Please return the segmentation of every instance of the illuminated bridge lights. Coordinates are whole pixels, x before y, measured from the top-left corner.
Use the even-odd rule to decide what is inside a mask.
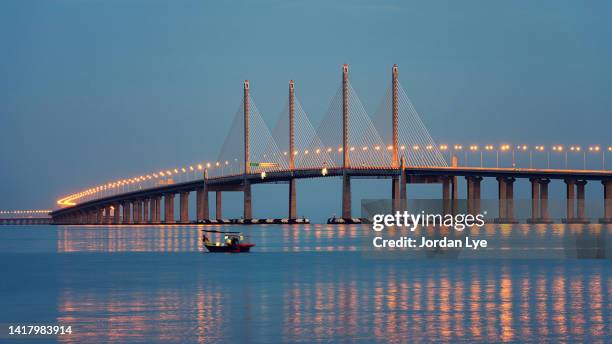
[[[53,210],[0,210],[0,215],[44,215],[48,214]]]
[[[95,186],[59,199],[57,203],[60,207],[72,206],[84,201],[149,187],[155,187],[164,184],[173,183],[172,177],[187,176],[191,173],[195,179],[195,171],[202,171],[206,169],[218,169],[215,176],[223,176],[233,174],[239,174],[240,163],[241,159],[237,159],[211,162],[204,162],[196,164],[162,170],[129,178],[120,179]],[[591,145],[583,148],[579,145],[568,145],[567,151],[563,145],[554,145],[547,147],[543,145],[529,146],[525,144],[512,145],[508,144],[493,145],[489,144],[481,146],[472,143],[465,148],[472,152],[482,151],[493,152],[521,151],[526,152],[543,152],[548,151],[560,153],[575,152],[581,152],[602,153],[602,161],[605,155],[612,153],[612,146]],[[460,144],[449,145],[443,144],[438,146],[428,145],[421,146],[417,145],[401,145],[397,148],[407,154],[423,154],[436,148],[443,152],[450,150],[457,151],[463,151],[464,146]],[[350,146],[350,154],[370,154],[369,151],[379,152],[384,155],[393,152],[393,145],[383,146],[379,145],[365,146],[360,147]],[[333,156],[337,153],[342,153],[343,149],[341,145],[336,149],[330,146],[293,151],[294,156],[308,156],[314,154],[319,155],[325,152]],[[276,163],[269,166],[258,166],[269,168],[283,168]],[[384,167],[379,165],[373,166],[363,165],[358,168],[365,168]],[[290,153],[286,151],[273,156],[286,156]],[[325,174],[327,174],[327,167],[325,167]],[[602,169],[606,168],[604,163]]]

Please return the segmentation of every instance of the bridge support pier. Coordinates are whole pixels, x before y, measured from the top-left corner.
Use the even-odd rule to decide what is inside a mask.
[[[104,222],[106,224],[111,224],[112,222],[111,209],[111,205],[107,205],[104,210],[105,215]]]
[[[197,221],[209,220],[209,207],[208,190],[208,186],[205,182],[203,187],[196,189],[196,217]]]
[[[570,224],[574,223],[583,224],[589,223],[588,219],[586,219],[584,209],[584,198],[585,194],[584,187],[587,181],[583,180],[579,181],[574,179],[565,179],[566,187],[566,218],[562,219],[562,222]]]
[[[289,182],[289,201],[288,208],[289,212],[288,217],[291,220],[295,220],[297,217],[296,193],[296,180],[292,177]]]
[[[548,179],[530,178],[531,186],[531,218],[527,219],[527,223],[536,224],[540,223],[541,224],[553,223],[549,216],[548,205],[548,183],[551,181]]]
[[[180,217],[180,223],[189,223],[189,192],[181,192],[180,195],[180,209],[179,213]]]
[[[164,223],[174,223],[174,201],[175,195],[172,193],[166,193],[168,194],[164,194]]]
[[[539,179],[540,191],[540,213],[541,211],[540,220],[544,223],[551,223],[553,222],[550,218],[548,203],[548,184],[550,183],[550,179]]]
[[[585,223],[589,222],[586,217],[585,210],[585,186],[588,182],[585,180],[581,180],[576,182],[577,188],[577,219],[584,223]]]
[[[564,222],[569,222],[573,221],[575,212],[575,180],[565,179],[566,187],[566,217]]]
[[[216,197],[215,202],[216,200],[215,207],[215,215],[216,219],[222,219],[222,192],[220,191],[216,191]]]
[[[149,223],[151,222],[149,217],[150,211],[150,199],[148,198],[144,198],[142,201],[142,223]]]
[[[539,179],[535,178],[530,178],[531,188],[531,216],[530,223],[536,223],[540,215],[540,188]]]
[[[451,210],[450,194],[451,192],[451,177],[445,176],[442,180],[442,202],[443,214],[450,214]]]
[[[342,201],[342,219],[348,219],[352,218],[351,205],[351,184],[350,177],[346,172],[343,174]]]
[[[600,218],[599,222],[601,223],[608,224],[612,223],[612,180],[603,180],[602,182],[604,190],[604,214],[603,218]]]
[[[155,196],[152,198],[151,209],[151,215],[152,221],[150,221],[154,224],[158,224],[161,223],[161,196]]]
[[[392,201],[392,214],[395,214],[398,210],[399,212],[401,207],[400,190],[400,177],[398,176],[393,176],[392,179],[391,187]]]
[[[243,217],[245,220],[252,219],[252,202],[251,185],[250,181],[249,181],[245,179],[244,184],[243,192],[244,196],[243,205]]]
[[[466,176],[467,184],[467,214],[480,214],[481,186],[481,182],[483,178],[479,176]]]
[[[131,203],[130,201],[127,201],[123,202],[123,224],[131,224]]]
[[[407,178],[405,172],[405,160],[403,156],[401,159],[400,171],[401,171],[399,179],[399,187],[400,207],[400,211],[407,211],[408,209],[407,192]]]
[[[96,224],[101,225],[99,224],[103,224],[104,218],[104,208],[102,208],[98,207],[97,209],[96,207]]]
[[[138,199],[133,202],[133,214],[132,219],[133,217],[133,223],[138,224],[142,223],[142,207],[143,201],[142,199]]]
[[[144,198],[139,200],[139,213],[138,211],[139,219],[139,223],[142,224],[147,222],[147,217],[143,214],[146,212],[148,213],[145,209],[146,204],[147,206],[146,199],[145,200]]]
[[[115,205],[114,203],[114,213],[113,222],[116,226],[117,225],[121,223],[121,207],[120,203],[116,203]]]
[[[452,178],[451,176],[451,197],[452,201],[451,206],[451,210],[452,214],[457,214],[458,210],[458,200],[459,196],[458,187],[458,178],[457,176],[453,176]],[[457,158],[454,154],[451,158],[451,167],[458,167],[458,160]]]
[[[498,203],[499,211],[498,218],[495,219],[494,223],[499,223],[514,224],[519,222],[514,218],[513,188],[513,185],[516,179],[512,177],[497,177],[498,183],[498,197],[499,201]]]

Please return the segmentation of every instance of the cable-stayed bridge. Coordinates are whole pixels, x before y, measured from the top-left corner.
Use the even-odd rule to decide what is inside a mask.
[[[393,211],[403,209],[407,198],[406,185],[413,183],[436,183],[441,184],[445,210],[452,211],[454,200],[458,199],[458,177],[465,177],[467,182],[468,211],[478,213],[480,206],[480,184],[484,177],[496,178],[499,186],[499,222],[513,223],[513,184],[517,178],[529,179],[532,191],[532,223],[547,223],[551,221],[548,211],[548,183],[552,180],[563,180],[567,187],[567,208],[565,221],[569,223],[587,223],[584,210],[585,184],[589,181],[599,181],[603,184],[604,212],[603,222],[612,222],[612,171],[606,170],[605,157],[612,147],[591,146],[587,148],[557,146],[547,149],[540,145],[529,151],[529,167],[518,167],[514,154],[526,153],[527,146],[483,146],[439,145],[434,141],[399,81],[397,65],[393,65],[391,83],[374,117],[367,113],[349,80],[349,66],[344,64],[340,86],[319,126],[315,128],[297,97],[294,82],[290,80],[285,110],[270,131],[251,96],[249,81],[244,81],[243,98],[217,159],[207,162],[149,173],[98,185],[62,198],[57,202],[61,209],[51,212],[55,224],[120,224],[213,222],[222,219],[222,192],[243,192],[243,221],[249,223],[253,219],[251,186],[257,184],[285,182],[289,184],[289,223],[297,220],[297,179],[335,177],[342,177],[342,222],[351,222],[351,179],[363,177],[389,178],[391,182],[390,189]],[[567,163],[568,152],[584,155],[583,169],[569,169]],[[602,156],[602,169],[586,169],[587,152]],[[565,156],[565,167],[550,168],[550,151]],[[546,168],[533,168],[532,153],[546,154],[548,158]],[[496,154],[496,167],[484,167],[482,158],[484,152]],[[196,217],[189,215],[189,195],[192,191],[196,193]],[[499,155],[512,155],[512,166],[500,168]],[[215,192],[216,214],[212,217],[209,211],[209,192]],[[468,164],[468,155],[480,154],[480,164]],[[179,194],[179,219],[175,220],[175,197]]]

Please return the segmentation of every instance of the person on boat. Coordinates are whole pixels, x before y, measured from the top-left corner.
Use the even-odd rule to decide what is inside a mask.
[[[210,241],[208,237],[207,238],[206,234],[203,234],[203,242],[206,244],[208,244]]]

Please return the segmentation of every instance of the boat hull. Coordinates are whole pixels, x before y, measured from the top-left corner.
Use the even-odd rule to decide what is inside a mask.
[[[249,252],[251,247],[256,246],[253,244],[238,244],[240,245],[233,246],[229,246],[225,245],[221,246],[211,245],[205,245],[205,246],[209,252],[214,253],[244,253]]]

